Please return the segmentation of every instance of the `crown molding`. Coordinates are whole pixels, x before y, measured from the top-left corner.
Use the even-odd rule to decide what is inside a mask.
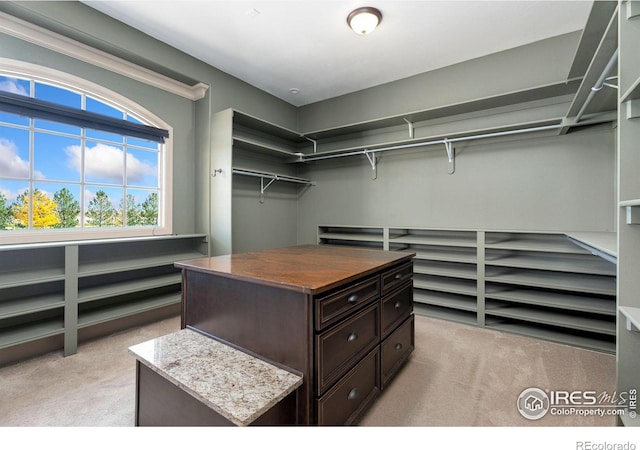
[[[0,32],[65,55],[93,65],[119,74],[182,97],[195,101],[204,97],[209,86],[203,82],[192,86],[173,79],[100,50],[94,48],[28,22],[5,13],[0,12]]]

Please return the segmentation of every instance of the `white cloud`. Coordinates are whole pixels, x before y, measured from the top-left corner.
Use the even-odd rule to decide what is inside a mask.
[[[28,96],[29,94],[22,85],[17,84],[17,80],[11,79],[7,79],[0,82],[0,91],[23,95]]]
[[[123,150],[117,147],[99,143],[92,147],[87,147],[85,154],[85,175],[91,178],[106,179],[118,183],[122,182],[124,169],[123,162]],[[153,166],[141,161],[131,154],[127,154],[127,163],[128,181],[131,183],[142,181],[146,175],[156,175],[157,169]],[[68,165],[75,170],[81,172],[81,147],[77,145],[66,147],[65,152],[68,157]]]
[[[14,202],[17,198],[20,193],[12,191],[9,189],[5,188],[2,186],[0,186],[0,194],[2,194],[5,196],[7,204],[8,205]]]
[[[21,158],[18,153],[18,147],[14,142],[0,137],[0,176],[27,178],[29,177],[29,162]],[[36,170],[35,175],[40,179],[47,179],[41,172],[37,171]]]

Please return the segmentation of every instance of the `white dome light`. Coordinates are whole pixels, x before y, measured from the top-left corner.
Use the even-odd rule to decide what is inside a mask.
[[[354,32],[362,36],[369,34],[376,29],[382,18],[382,14],[378,9],[371,7],[363,7],[355,10],[350,13],[347,18],[347,22]]]

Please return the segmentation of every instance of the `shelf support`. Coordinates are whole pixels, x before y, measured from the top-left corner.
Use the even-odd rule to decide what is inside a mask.
[[[640,332],[640,309],[632,307],[626,307],[620,306],[619,310],[622,314],[626,320],[626,330],[633,332]]]
[[[269,186],[279,179],[280,178],[276,175],[265,185],[264,183],[265,177],[263,176],[260,177],[261,183],[261,190],[259,198],[260,203],[263,204],[264,202],[264,195],[265,191],[269,188]]]
[[[313,143],[313,153],[316,153],[317,151],[317,140],[312,139],[308,137],[306,137],[304,138]]]
[[[448,173],[452,175],[455,171],[455,149],[452,144],[449,140],[445,138],[443,142],[445,146],[448,158]]]
[[[409,136],[412,140],[414,137],[414,129],[413,122],[405,118],[404,117],[404,121],[408,124],[409,132]]]
[[[634,206],[626,206],[626,224],[631,225],[636,225],[640,224],[640,207]]]
[[[626,118],[629,119],[635,119],[640,117],[640,100],[630,100],[626,102]]]
[[[372,168],[372,172],[371,179],[376,181],[377,177],[377,165],[378,159],[375,154],[375,152],[370,152],[366,149],[364,153],[365,155],[369,161]]]

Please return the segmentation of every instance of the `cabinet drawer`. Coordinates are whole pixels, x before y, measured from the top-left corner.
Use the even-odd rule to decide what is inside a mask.
[[[383,273],[381,278],[382,280],[382,293],[384,294],[388,292],[401,284],[407,280],[413,278],[413,261],[407,263]]]
[[[319,396],[355,364],[355,362],[367,353],[380,342],[379,322],[379,303],[375,302],[374,304],[357,313],[352,317],[321,334],[316,337],[316,367],[317,373],[316,392]]]
[[[410,280],[402,286],[384,297],[381,302],[381,322],[382,336],[385,336],[410,315],[413,309],[413,282]]]
[[[381,346],[381,368],[382,388],[384,389],[406,360],[414,349],[414,315],[412,314],[407,320],[386,339],[383,342]]]
[[[378,346],[370,353],[341,380],[321,398],[317,400],[317,416],[319,425],[351,425],[367,407],[378,395],[380,391],[380,381],[379,372],[380,354],[379,347]]]
[[[376,298],[380,295],[380,277],[377,276],[363,281],[323,298],[317,299],[315,303],[316,329],[319,330],[331,324],[336,322],[347,315],[358,307]]]

